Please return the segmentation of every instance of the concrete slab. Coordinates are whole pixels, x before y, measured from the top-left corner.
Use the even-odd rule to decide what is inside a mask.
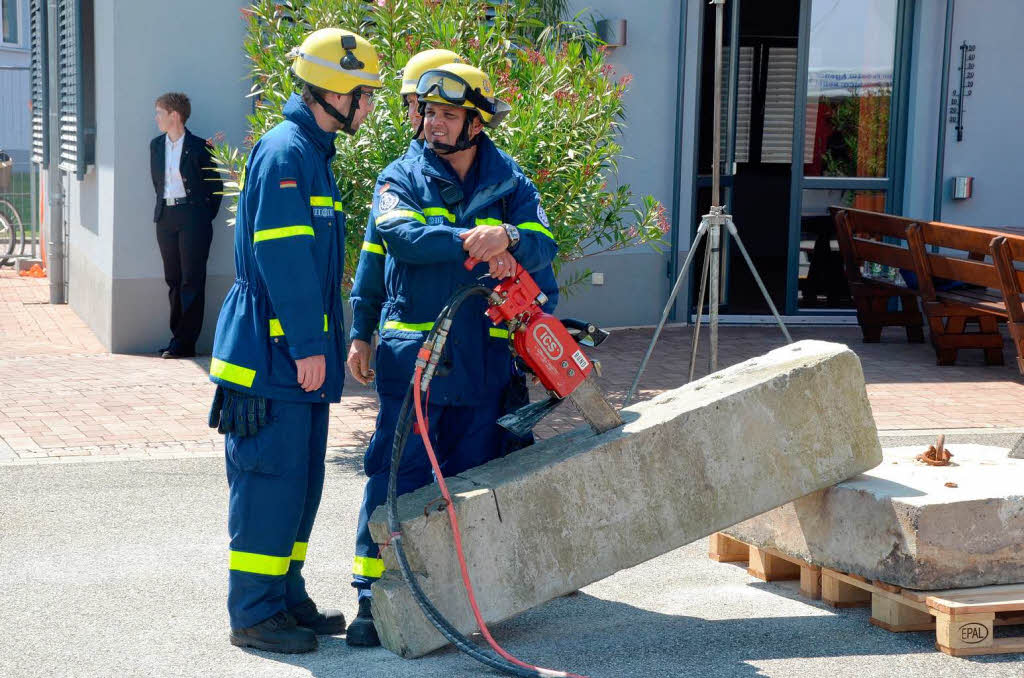
[[[844,345],[809,340],[782,348],[623,410],[625,426],[598,436],[583,428],[541,443],[451,479],[450,485],[461,526],[466,557],[482,612],[488,622],[497,622],[813,491],[824,488],[879,464],[881,453],[858,357]],[[435,484],[401,497],[398,508],[406,554],[425,591],[451,623],[467,633],[476,627],[463,589],[446,514],[429,510],[440,493]],[[374,614],[383,645],[401,656],[417,657],[447,644],[419,610],[389,548],[384,548],[385,576],[374,585]],[[379,544],[388,542],[384,508],[372,515],[371,530]]]
[[[1007,448],[973,444],[947,444],[953,455],[952,466],[930,467],[914,460],[927,446],[886,448],[883,463],[870,471],[724,530],[726,534],[756,546],[772,548],[815,564],[912,589],[932,590],[1024,582],[1024,460],[1009,459]]]

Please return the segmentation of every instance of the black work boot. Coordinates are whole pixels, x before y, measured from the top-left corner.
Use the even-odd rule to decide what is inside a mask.
[[[313,631],[308,628],[298,626],[294,617],[282,611],[263,621],[250,627],[231,630],[230,641],[232,645],[288,654],[309,652],[317,649],[318,642]]]
[[[371,597],[364,597],[359,600],[359,604],[357,616],[348,627],[346,638],[347,644],[351,646],[373,647],[381,645],[374,624],[371,609]]]
[[[344,615],[339,611],[331,609],[319,611],[312,598],[308,598],[294,607],[289,608],[288,612],[294,616],[299,626],[311,629],[317,635],[332,635],[344,633],[346,625]]]

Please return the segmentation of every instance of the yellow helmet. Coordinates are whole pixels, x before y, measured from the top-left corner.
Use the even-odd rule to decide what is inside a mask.
[[[493,87],[489,78],[480,68],[464,63],[448,63],[426,71],[419,78],[416,89],[416,94],[421,105],[430,102],[452,105],[477,112],[486,126],[496,128],[512,108],[505,102],[495,98]]]
[[[339,94],[348,94],[358,87],[373,88],[381,87],[378,56],[371,43],[355,33],[338,28],[323,28],[312,33],[289,55],[294,57],[291,68],[296,77],[312,86]]]
[[[465,59],[454,52],[444,49],[430,49],[418,53],[409,59],[402,72],[402,82],[400,90],[400,95],[414,94],[420,77],[424,72],[446,64],[457,63],[466,63]]]

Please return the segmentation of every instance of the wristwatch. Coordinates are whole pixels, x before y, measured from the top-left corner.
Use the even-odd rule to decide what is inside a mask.
[[[506,223],[502,225],[506,233],[509,240],[509,244],[507,248],[509,252],[513,252],[516,249],[520,242],[520,235],[518,230],[515,226]]]

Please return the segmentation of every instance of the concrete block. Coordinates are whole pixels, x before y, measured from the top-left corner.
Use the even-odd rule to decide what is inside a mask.
[[[885,449],[883,464],[863,474],[726,529],[724,533],[757,547],[774,549],[814,564],[909,589],[928,590],[960,588],[1024,582],[1024,461],[1007,457],[1008,449],[974,444],[947,444],[954,457],[950,466],[931,468],[913,459],[927,448],[923,445]]]
[[[806,340],[737,365],[623,410],[624,426],[598,436],[583,427],[459,475],[450,482],[472,580],[485,620],[496,622],[878,465],[881,451],[865,391],[860,361],[845,345]],[[455,558],[447,515],[436,510],[439,489],[433,484],[398,499],[406,555],[426,592],[445,616],[465,633],[476,629]],[[389,548],[384,548],[385,576],[375,584],[373,610],[383,645],[403,657],[417,657],[447,644],[418,608]],[[370,528],[378,544],[388,542],[384,507],[373,514]]]

